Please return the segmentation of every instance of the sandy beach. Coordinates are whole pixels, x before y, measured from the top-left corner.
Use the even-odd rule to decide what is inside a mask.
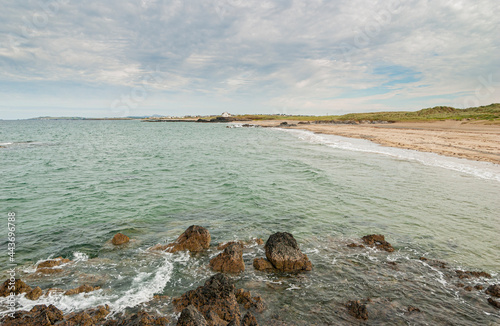
[[[416,122],[399,122],[388,124],[361,124],[357,125],[317,124],[302,124],[286,128],[308,130],[316,133],[331,134],[348,137],[367,139],[382,145],[435,153],[443,155],[469,159],[471,160],[484,161],[500,164],[500,125],[481,123],[474,122],[450,121]],[[267,120],[265,121],[255,121],[251,123],[263,126],[278,126],[282,122],[286,121],[290,124],[297,124],[299,121],[275,120]]]

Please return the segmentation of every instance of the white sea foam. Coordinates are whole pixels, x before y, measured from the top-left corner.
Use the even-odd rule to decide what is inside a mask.
[[[87,261],[89,257],[88,256],[87,254],[79,252],[74,252],[73,255],[74,259],[73,260],[74,262]]]
[[[334,148],[361,152],[365,152],[390,156],[398,159],[418,162],[427,166],[433,166],[452,170],[485,179],[491,180],[500,181],[500,165],[487,162],[482,162],[459,158],[449,157],[433,153],[383,146],[367,140],[361,139],[343,137],[334,135],[316,134],[312,132],[304,130],[299,130],[279,129],[284,131],[289,132],[297,136],[298,138],[312,143],[321,144]]]

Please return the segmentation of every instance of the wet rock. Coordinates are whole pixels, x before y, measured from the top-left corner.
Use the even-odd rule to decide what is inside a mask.
[[[279,232],[270,236],[265,245],[266,256],[269,262],[278,270],[284,272],[291,272],[308,271],[312,270],[312,265],[307,256],[301,252],[297,243],[292,234],[285,232]]]
[[[479,290],[483,290],[484,288],[484,286],[480,284],[476,284],[474,287],[474,289]]]
[[[410,305],[409,307],[408,305],[407,311],[411,313],[416,312],[420,312],[422,311],[418,308]]]
[[[33,289],[29,292],[26,294],[26,298],[30,299],[31,300],[36,300],[42,295],[42,291],[40,287],[37,286],[37,287]]]
[[[144,311],[140,311],[126,319],[118,322],[117,326],[166,326],[169,324],[169,320],[165,317],[152,315]]]
[[[348,244],[347,247],[354,248],[365,248],[365,246],[361,244],[351,243],[352,244]]]
[[[466,287],[465,285],[464,290],[469,292],[472,291],[473,287],[469,285],[467,286]]]
[[[93,308],[78,312],[71,313],[63,317],[65,321],[57,325],[66,326],[91,326],[104,323],[106,316],[110,314],[110,309],[108,305],[104,305],[102,306],[98,306],[97,308]]]
[[[112,239],[113,246],[114,245],[121,245],[129,242],[130,238],[127,236],[121,233],[117,233]]]
[[[0,287],[0,296],[2,297],[6,297],[10,295],[10,293],[14,293],[16,295],[23,293],[29,292],[33,289],[25,283],[23,281],[19,279],[15,279],[12,285],[10,279],[7,279]],[[11,287],[14,286],[14,288],[9,289],[9,287]]]
[[[455,270],[456,273],[460,279],[471,278],[481,278],[479,277],[487,278],[491,278],[491,276],[489,273],[483,272],[473,271],[469,271]]]
[[[369,235],[362,237],[363,242],[367,245],[371,247],[375,247],[381,250],[384,250],[388,252],[392,252],[395,250],[389,242],[385,241],[385,237],[383,235],[379,235],[373,234],[374,235]]]
[[[228,241],[230,242],[220,243],[218,244],[217,249],[218,250],[223,250],[227,248],[229,246],[235,244],[241,244],[239,245],[244,246],[244,242],[242,241]]]
[[[187,306],[192,305],[202,313],[208,321],[210,318],[211,311],[217,315],[221,319],[227,323],[235,319],[239,322],[241,318],[238,304],[234,292],[234,284],[226,274],[218,273],[206,281],[204,285],[199,287],[195,290],[191,290],[187,292],[179,298],[174,298],[172,302],[176,309],[179,312],[186,308]]]
[[[260,296],[252,297],[250,292],[242,289],[237,289],[235,292],[236,299],[238,303],[243,305],[245,309],[249,310],[252,309],[257,312],[260,313],[264,311],[265,310],[265,306],[263,301],[261,297]]]
[[[65,292],[65,290],[58,288],[51,288],[47,289],[44,295],[44,297],[46,297],[53,294],[60,294]]]
[[[14,313],[14,318],[7,315],[0,320],[0,324],[4,326],[49,326],[54,325],[59,322],[63,320],[63,315],[61,311],[52,305],[47,306],[45,305],[36,305],[29,311],[18,311]]]
[[[49,275],[47,274],[56,274],[60,273],[64,271],[62,268],[56,267],[58,268],[38,268],[35,272]]]
[[[355,300],[357,301],[348,301],[346,305],[347,309],[348,309],[348,313],[358,319],[366,320],[368,319],[368,315],[367,308],[365,304],[362,304],[360,300]]]
[[[487,300],[489,304],[496,308],[500,309],[500,302],[495,300],[492,298],[488,298],[488,300]]]
[[[485,293],[495,297],[500,297],[500,284],[490,285],[486,290]]]
[[[253,316],[251,312],[247,312],[243,318],[242,323],[241,321],[241,326],[258,326],[258,324],[255,317]]]
[[[243,246],[239,243],[233,243],[226,247],[223,252],[218,255],[210,260],[210,268],[215,271],[220,272],[239,273],[245,270],[245,267],[243,259]]]
[[[175,242],[167,245],[166,250],[173,253],[180,251],[188,250],[192,252],[197,252],[202,251],[209,248],[210,244],[211,238],[210,234],[208,230],[200,226],[193,225],[188,228],[185,232],[181,234]]]
[[[447,264],[444,262],[438,260],[428,259],[424,257],[420,257],[420,260],[423,261],[427,262],[430,265],[434,267],[445,268],[447,268]]]
[[[177,323],[177,326],[208,326],[207,322],[204,317],[193,305],[190,305],[185,308],[182,311]]]
[[[253,265],[256,270],[269,272],[271,271],[275,271],[275,269],[274,267],[267,259],[263,258],[255,258],[253,262]]]
[[[86,293],[91,292],[97,290],[101,289],[100,288],[99,286],[93,287],[89,285],[82,285],[78,287],[73,289],[68,290],[64,292],[64,295],[73,295],[81,293]]]
[[[42,262],[37,265],[37,271],[44,268],[52,268],[58,266],[59,266],[62,264],[69,263],[70,261],[71,260],[60,257],[56,257],[58,258],[47,260]]]
[[[263,239],[259,238],[256,238],[255,241],[257,244],[258,245],[263,245],[264,243]]]

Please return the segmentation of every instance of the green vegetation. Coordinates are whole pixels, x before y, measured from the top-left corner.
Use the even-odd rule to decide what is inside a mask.
[[[486,106],[476,107],[464,109],[458,109],[450,107],[440,106],[420,110],[412,112],[408,111],[379,112],[365,113],[355,113],[338,116],[317,116],[259,115],[244,115],[234,116],[238,118],[256,120],[293,120],[308,121],[331,120],[337,120],[341,121],[350,120],[358,121],[363,120],[377,121],[375,120],[392,121],[421,121],[444,120],[461,120],[465,119],[476,120],[488,120],[492,123],[500,123],[500,102]]]

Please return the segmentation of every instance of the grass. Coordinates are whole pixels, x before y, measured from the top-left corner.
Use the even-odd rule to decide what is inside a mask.
[[[459,109],[443,106],[428,108],[417,111],[411,111],[376,112],[368,113],[354,113],[337,116],[316,116],[272,115],[239,115],[234,117],[243,119],[260,120],[286,120],[309,121],[314,121],[337,120],[341,121],[352,120],[358,121],[365,120],[374,121],[378,120],[389,121],[425,121],[448,120],[461,120],[465,119],[476,120],[486,120],[492,124],[500,124],[500,103],[496,103],[490,105],[463,109]]]

